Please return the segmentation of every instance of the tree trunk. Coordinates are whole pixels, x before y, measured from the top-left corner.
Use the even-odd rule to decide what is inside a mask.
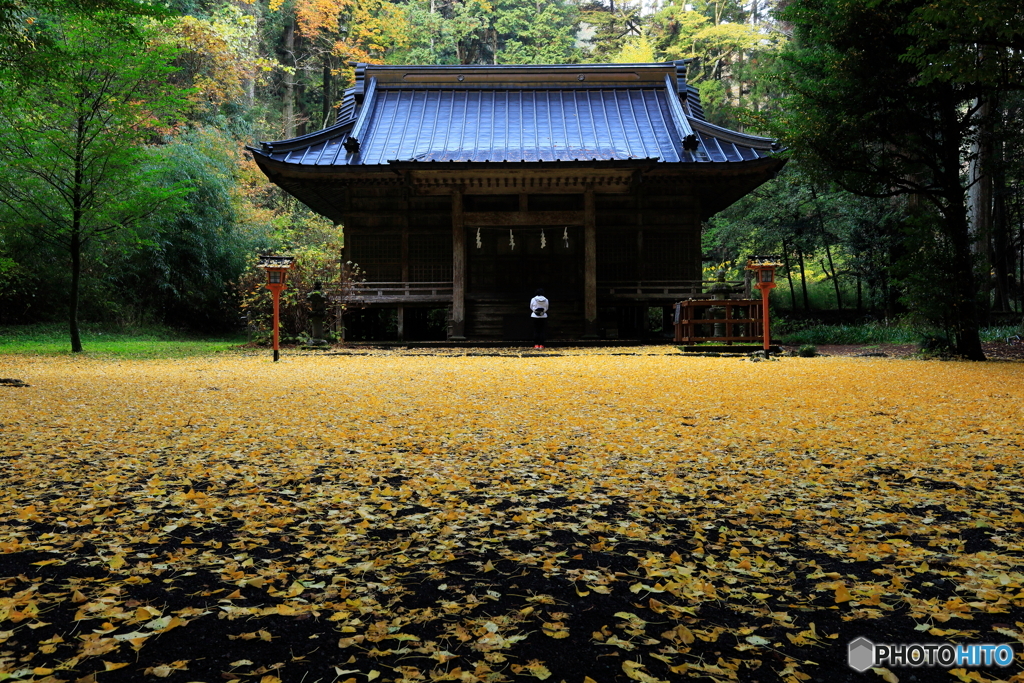
[[[809,311],[810,309],[809,298],[806,280],[806,276],[804,258],[804,254],[801,247],[797,247],[798,262],[800,269],[800,277],[801,281],[804,310]]]
[[[955,353],[969,360],[986,360],[981,346],[978,303],[979,283],[973,260],[975,237],[972,233],[961,177],[961,145],[963,139],[956,99],[950,89],[938,110],[941,123],[941,169],[933,179],[943,190],[938,205],[943,223],[942,227],[952,250],[952,259],[949,289],[950,318],[955,341]]]
[[[830,236],[826,230],[824,220],[817,193],[816,187],[812,184],[810,188],[819,230],[823,242],[825,246],[826,253],[829,266],[827,269],[823,268],[827,273],[830,272],[833,283],[836,296],[837,306],[839,310],[843,309],[840,289],[837,275],[829,244],[829,238]]]
[[[946,185],[946,210],[944,214],[946,232],[952,249],[952,271],[950,275],[952,327],[956,354],[971,360],[985,360],[985,353],[982,349],[978,318],[978,277],[975,272],[972,245],[972,236],[962,189],[957,179],[956,186]]]
[[[72,273],[69,297],[69,330],[72,352],[79,353],[83,352],[78,321],[78,309],[80,289],[82,240],[81,236],[83,205],[84,161],[86,141],[86,126],[84,116],[78,116],[76,124],[76,141],[73,153],[74,176],[71,191],[72,222],[69,246],[70,250]]]
[[[1011,312],[1011,276],[1014,271],[1014,252],[1008,222],[1006,199],[1007,192],[1006,177],[1003,155],[1003,146],[1000,142],[995,144],[992,153],[994,164],[994,170],[992,174],[993,204],[991,228],[992,238],[992,263],[995,282],[995,293],[994,310],[1002,312]]]
[[[284,138],[289,139],[295,137],[295,122],[294,109],[295,97],[294,93],[295,73],[284,72],[284,89],[282,114],[284,127]],[[293,67],[295,66],[294,52],[295,44],[295,28],[294,21],[289,21],[285,28],[284,44],[287,57]]]
[[[332,108],[331,90],[332,86],[332,73],[329,63],[325,61],[323,68],[323,88],[322,111],[322,127],[325,128],[330,125],[330,119]]]
[[[797,311],[796,292],[793,283],[789,257],[789,247],[786,241],[783,239],[783,254],[784,264],[786,271],[786,275],[789,287],[791,302],[791,310]]]
[[[840,311],[843,310],[843,307],[840,288],[838,281],[838,276],[831,253],[831,251],[827,241],[826,240],[825,248],[828,262],[832,277],[837,302],[837,306]]]
[[[83,351],[78,320],[78,312],[80,288],[81,266],[81,240],[79,232],[76,228],[72,233],[70,243],[71,267],[71,284],[69,296],[69,329],[71,344],[72,353],[79,353]]]
[[[994,264],[992,238],[992,172],[990,103],[987,99],[978,101],[975,116],[976,123],[971,148],[971,159],[968,170],[967,215],[973,250],[982,264],[986,265],[985,272],[991,272]],[[981,283],[984,296],[983,314],[987,314],[990,307],[992,282],[988,276]]]

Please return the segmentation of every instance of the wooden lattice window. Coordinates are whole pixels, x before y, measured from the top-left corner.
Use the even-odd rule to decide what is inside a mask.
[[[691,245],[691,240],[685,235],[675,232],[662,233],[645,231],[643,245],[644,280],[674,280],[697,279],[698,275],[693,260],[695,255]]]
[[[452,237],[450,232],[445,234],[409,234],[409,277],[411,282],[450,282],[452,278]]]
[[[597,277],[600,282],[620,282],[637,280],[637,237],[635,231],[599,231],[596,236],[597,256]]]
[[[348,251],[347,258],[360,266],[367,282],[396,282],[401,281],[402,274],[401,261],[401,234],[355,234],[348,237]]]

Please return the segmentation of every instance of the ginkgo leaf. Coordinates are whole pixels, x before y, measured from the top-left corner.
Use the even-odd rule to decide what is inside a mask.
[[[879,675],[887,683],[899,683],[900,679],[893,672],[886,668],[882,667],[872,667],[871,671]]]
[[[529,662],[525,668],[530,674],[540,680],[545,680],[551,676],[551,673],[546,666],[539,662]]]

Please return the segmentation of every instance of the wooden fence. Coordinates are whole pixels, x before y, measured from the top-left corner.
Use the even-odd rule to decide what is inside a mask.
[[[684,300],[675,304],[674,317],[674,341],[678,343],[692,343],[709,341],[720,342],[730,345],[734,342],[754,342],[763,343],[762,301],[753,299],[711,300]],[[724,326],[724,336],[715,336],[715,324]],[[722,309],[722,313],[711,310],[716,307]],[[714,313],[722,317],[707,317]]]

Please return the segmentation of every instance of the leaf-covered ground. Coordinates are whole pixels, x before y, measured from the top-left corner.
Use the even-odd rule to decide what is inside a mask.
[[[489,681],[771,681],[918,680],[1021,680],[1024,633],[1024,364],[817,358],[755,363],[731,358],[683,358],[673,348],[478,355],[393,352],[311,357],[122,361],[8,356],[0,358],[0,376],[23,379],[29,387],[0,386],[0,681],[253,681],[261,683]],[[1019,657],[1009,669],[853,671],[846,666],[847,642],[862,634],[877,642],[1013,642]]]

